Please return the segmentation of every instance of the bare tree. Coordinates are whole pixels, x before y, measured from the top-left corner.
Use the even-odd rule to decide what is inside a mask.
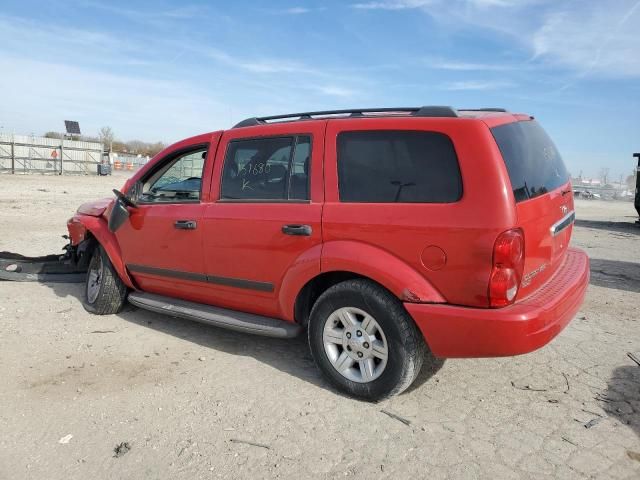
[[[162,142],[157,142],[153,144],[145,142],[138,140],[130,140],[132,141],[127,141],[124,145],[126,149],[129,153],[145,155],[146,156],[153,156],[166,147]]]
[[[59,133],[50,131],[49,131],[44,134],[45,139],[46,138],[57,139],[62,139],[63,137],[63,135]]]
[[[137,155],[153,156],[165,148],[166,145],[162,142],[150,143],[138,140],[123,141],[116,139],[113,130],[108,126],[103,126],[99,132],[99,141],[110,151],[120,153],[127,153]]]
[[[126,145],[129,152],[136,154],[141,154],[145,153],[147,148],[148,144],[139,140],[131,140],[126,142]]]
[[[608,178],[610,169],[608,168],[601,168],[600,173],[600,178],[602,181],[602,185],[607,185],[608,183]]]
[[[114,133],[110,126],[105,126],[100,129],[99,133],[99,137],[104,146],[110,150],[112,149],[112,145],[114,138]]]
[[[158,141],[158,142],[149,145],[149,151],[148,155],[150,156],[154,156],[166,147],[167,145],[162,142]]]

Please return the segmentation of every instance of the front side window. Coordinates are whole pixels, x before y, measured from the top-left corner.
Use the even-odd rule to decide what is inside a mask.
[[[310,140],[308,136],[294,136],[290,137],[274,137],[231,141],[227,149],[222,177],[221,198],[228,200],[308,200]]]
[[[448,203],[460,200],[462,193],[462,182],[457,158],[452,142],[448,136],[437,132],[415,131],[395,131],[378,130],[374,131],[356,131],[339,133],[337,141],[337,154],[340,201],[345,202],[382,203]]]
[[[200,199],[202,173],[207,153],[207,149],[203,147],[179,155],[155,171],[143,182],[142,193],[139,200],[145,203],[154,202],[167,202],[172,203],[186,201],[196,201]]]

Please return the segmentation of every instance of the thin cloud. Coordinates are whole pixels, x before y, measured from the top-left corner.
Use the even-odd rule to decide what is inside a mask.
[[[514,83],[506,81],[475,81],[472,80],[468,81],[456,81],[447,83],[442,85],[442,89],[450,91],[475,91],[494,90],[504,88],[511,88],[515,86]]]
[[[564,2],[548,0],[381,0],[350,4],[352,8],[363,10],[419,10],[438,23],[441,28],[456,32],[481,29],[492,31],[511,38],[511,47],[530,54],[529,68],[551,65],[573,71],[578,77],[601,76],[612,78],[640,77],[640,36],[636,30],[640,13],[640,2],[636,0],[622,0],[614,2],[602,2],[594,0],[568,0]],[[442,62],[431,67],[447,70],[505,70],[510,68],[473,62]]]
[[[143,49],[135,47],[134,43],[107,33],[79,28],[75,28],[52,25],[45,25],[29,20],[10,16],[0,15],[0,42],[7,51],[18,52],[25,49],[30,52],[37,52],[44,57],[50,58],[57,51],[65,51],[82,52],[93,57],[103,58],[116,53],[121,59],[132,53],[142,53]],[[37,48],[29,49],[30,44]]]
[[[500,64],[468,62],[442,59],[425,59],[424,65],[429,68],[442,70],[459,71],[505,71],[512,70],[522,67],[506,64]]]
[[[266,13],[276,15],[290,15],[294,16],[299,15],[304,15],[316,12],[326,11],[326,7],[311,7],[295,6],[290,8],[278,9],[262,9],[260,10]]]
[[[432,4],[435,2],[428,0],[394,0],[390,1],[375,1],[351,4],[352,8],[364,10],[400,10],[421,8]]]
[[[501,7],[512,7],[517,6],[522,4],[522,0],[470,0],[467,2],[480,8]]]
[[[102,2],[90,0],[81,0],[76,4],[82,8],[93,9],[119,16],[138,23],[157,25],[160,26],[173,20],[182,20],[200,17],[208,12],[207,8],[199,5],[184,5],[178,8],[162,10],[149,9],[144,11],[131,8],[117,6],[110,2]]]
[[[280,59],[266,59],[250,61],[242,60],[230,62],[237,67],[255,73],[273,74],[276,73],[293,73],[297,74],[308,73],[306,74],[317,73],[317,70],[302,64]]]
[[[313,10],[303,7],[293,7],[283,10],[283,13],[288,14],[295,15],[309,13]]]
[[[637,22],[629,21],[640,15],[640,2],[636,2],[626,9],[607,4],[594,4],[573,12],[557,12],[549,16],[533,37],[532,43],[535,59],[576,70],[578,79],[593,75],[609,77],[640,77],[640,37],[636,30]],[[564,88],[574,83],[570,82]]]
[[[154,141],[158,139],[169,141],[198,132],[228,127],[235,119],[281,111],[309,110],[335,107],[335,103],[368,90],[373,82],[367,77],[341,71],[337,66],[311,66],[295,59],[237,55],[234,51],[211,46],[190,37],[160,37],[153,35],[136,35],[123,40],[119,36],[99,31],[67,29],[64,25],[45,28],[44,24],[0,15],[0,43],[6,47],[0,55],[0,91],[11,92],[0,115],[0,120],[5,127],[23,131],[55,129],[62,112],[81,121],[86,132],[94,131],[106,123],[123,135]],[[175,64],[182,56],[187,58],[195,75],[185,76],[182,67]],[[59,58],[58,51],[74,51],[74,57]],[[166,112],[171,112],[171,118],[181,118],[179,125],[167,119]],[[48,106],[45,112],[40,112],[39,104]],[[32,115],[23,112],[39,112]]]
[[[498,7],[502,8],[520,6],[527,3],[535,2],[537,0],[439,0],[386,0],[384,1],[373,1],[356,3],[351,5],[352,8],[364,10],[398,10],[417,9],[429,7],[436,7],[444,5],[462,9],[475,8],[484,9]]]
[[[214,60],[232,68],[250,72],[254,74],[265,74],[265,75],[282,73],[291,74],[308,74],[321,76],[324,74],[319,70],[303,63],[284,58],[248,58],[232,54],[218,48],[214,47],[203,46],[195,42],[180,41],[174,43],[174,47],[178,48],[181,52],[190,52]]]
[[[332,85],[324,85],[326,86],[321,86],[316,89],[323,94],[328,96],[345,97],[352,97],[356,93],[354,90],[338,86]]]
[[[80,120],[84,131],[94,132],[103,124],[111,124],[115,130],[125,136],[136,136],[150,141],[160,139],[175,140],[183,136],[224,126],[220,120],[226,111],[224,104],[213,96],[180,81],[167,81],[132,75],[107,73],[103,71],[54,63],[28,60],[0,54],[0,67],[4,73],[0,78],[0,89],[17,93],[5,98],[4,107],[9,111],[38,111],[38,123],[53,128],[60,124],[63,114]],[[27,131],[37,126],[26,119],[21,115],[13,118],[19,131]],[[167,118],[166,112],[171,112],[171,118],[180,118],[180,122],[150,122],[151,119]],[[46,77],[40,74],[47,71]],[[45,109],[39,107],[47,105]]]

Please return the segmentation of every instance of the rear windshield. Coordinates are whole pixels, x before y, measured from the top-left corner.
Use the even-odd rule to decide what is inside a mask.
[[[494,137],[498,145],[507,168],[516,202],[527,200],[542,195],[563,185],[569,180],[569,175],[558,151],[551,139],[536,121],[531,120],[506,124],[491,129]]]
[[[423,131],[378,131],[356,131],[339,133],[337,142],[339,189],[340,201],[345,202],[386,203],[448,203],[458,201],[462,194],[462,183],[456,154],[451,140],[445,134]]]

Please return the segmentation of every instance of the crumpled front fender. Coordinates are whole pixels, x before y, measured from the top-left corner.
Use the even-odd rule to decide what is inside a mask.
[[[78,207],[77,212],[78,214],[91,216],[98,217],[102,216],[105,211],[114,200],[113,198],[109,197],[84,203]]]
[[[114,234],[109,231],[107,222],[105,218],[81,214],[75,214],[67,223],[71,239],[72,245],[76,245],[86,238],[87,231],[92,234],[103,248],[108,256],[114,268],[121,279],[129,288],[135,289],[133,282],[129,276],[122,258],[121,250],[118,242]]]

